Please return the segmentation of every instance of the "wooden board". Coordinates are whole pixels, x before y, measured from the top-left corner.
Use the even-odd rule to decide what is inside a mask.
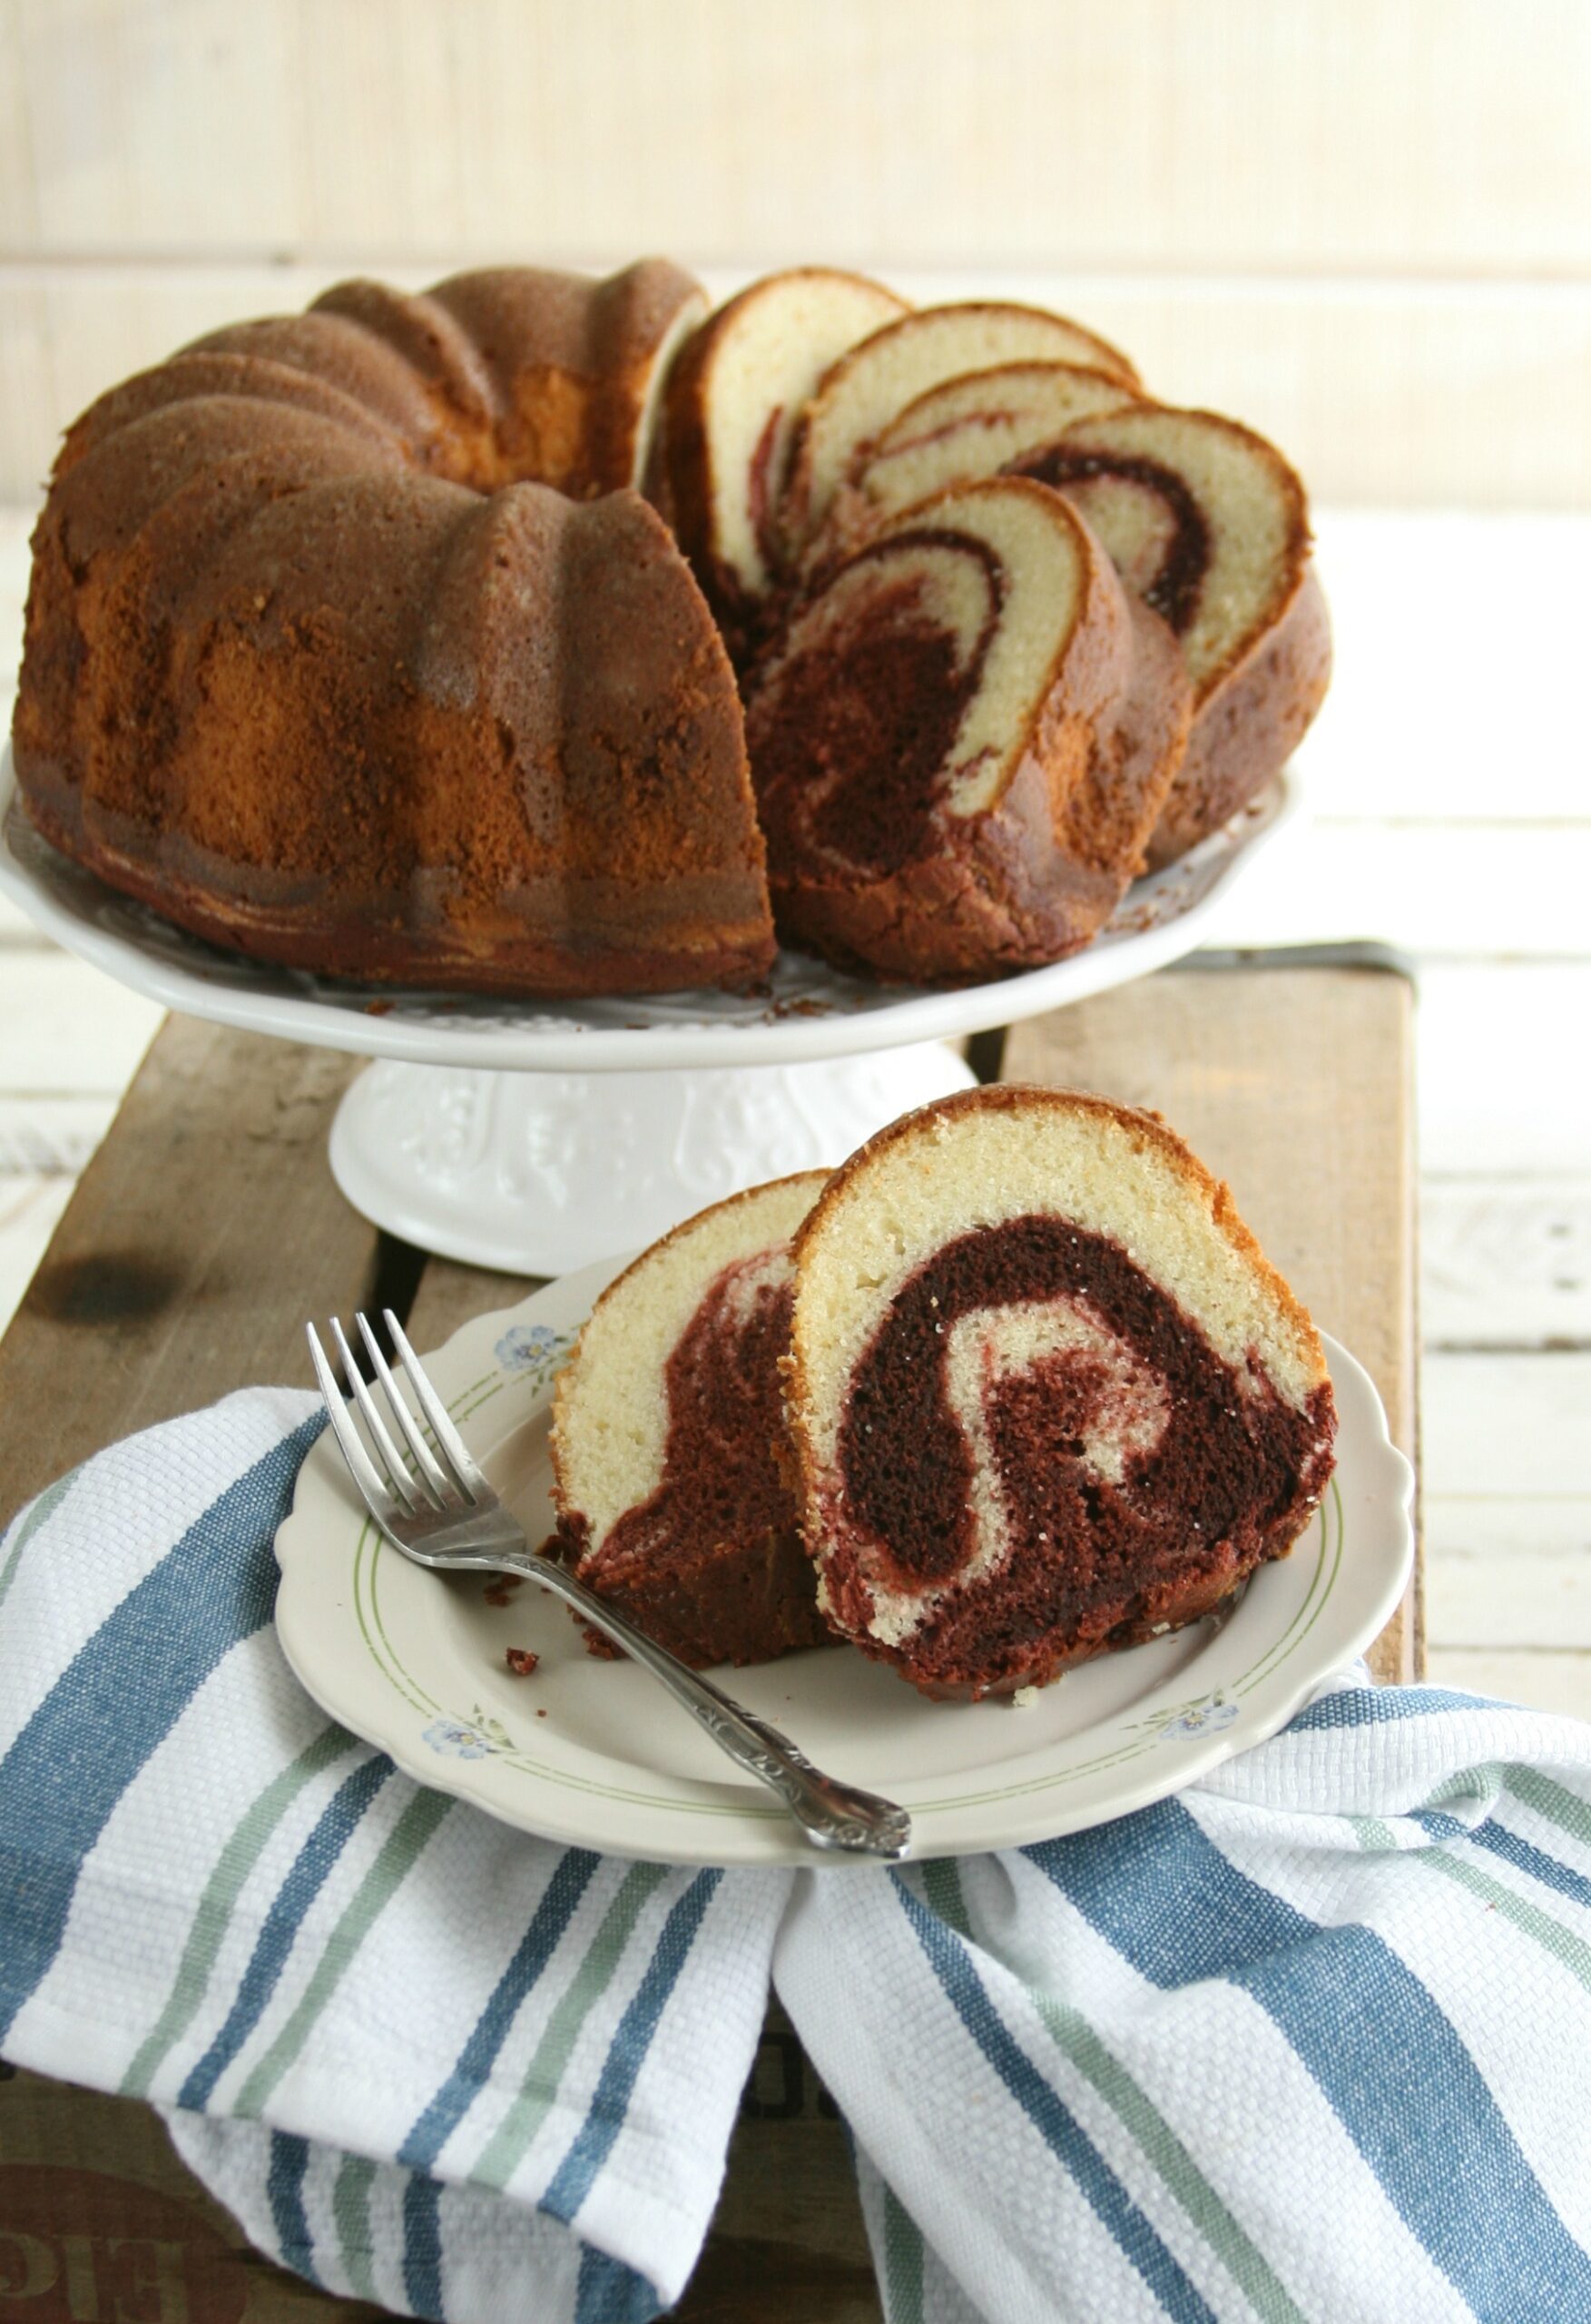
[[[1374,970],[1302,968],[1233,975],[1189,968],[1164,974],[1014,1029],[1007,1041],[1004,1078],[1085,1088],[1160,1111],[1211,1168],[1231,1184],[1242,1216],[1317,1320],[1358,1356],[1380,1388],[1395,1443],[1415,1452],[1414,1147],[1409,1060],[1412,993],[1404,978]],[[1419,1591],[1418,1588],[1373,1651],[1372,1665],[1383,1679],[1412,1677],[1420,1658]]]

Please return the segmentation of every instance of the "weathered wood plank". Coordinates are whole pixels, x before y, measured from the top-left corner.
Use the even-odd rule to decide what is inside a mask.
[[[43,250],[447,250],[467,243],[500,254],[506,222],[531,222],[549,254],[628,249],[641,218],[654,241],[732,261],[754,252],[852,263],[1027,264],[1576,274],[1591,266],[1583,126],[1591,100],[1591,44],[1576,0],[1410,0],[1395,11],[1365,0],[1124,0],[1105,15],[1058,20],[1043,0],[918,0],[907,21],[893,0],[802,10],[750,10],[726,0],[662,11],[646,0],[614,0],[586,16],[549,0],[372,8],[362,0],[260,0],[244,11],[223,0],[79,0],[72,8],[11,0],[17,181],[11,230]],[[888,133],[880,135],[877,95],[889,90]]]
[[[1591,1553],[1591,1483],[1582,1480],[1581,1491],[1562,1495],[1498,1492],[1427,1492],[1424,1507],[1428,1551],[1451,1558],[1496,1559],[1498,1577],[1504,1577],[1519,1556],[1577,1557]],[[1532,1641],[1542,1646],[1554,1642],[1545,1634]]]
[[[1519,1348],[1549,1344],[1591,1345],[1591,1177],[1557,1181],[1488,1178],[1429,1180],[1422,1191],[1420,1221],[1421,1321],[1427,1349]]]
[[[162,1030],[128,1093],[113,1132],[89,1164],[0,1349],[0,1519],[51,1479],[101,1445],[251,1382],[309,1379],[301,1336],[307,1313],[347,1312],[366,1299],[374,1276],[378,1238],[337,1193],[324,1157],[329,1108],[354,1068],[349,1059],[174,1019]]]
[[[1284,447],[1321,506],[1565,509],[1591,507],[1591,415],[1576,389],[1591,360],[1591,289],[1580,285],[1425,283],[1394,295],[1376,282],[1021,271],[1008,267],[952,274],[884,268],[904,294],[922,301],[971,296],[1015,298],[1061,308],[1128,349],[1164,399],[1233,411]],[[135,263],[0,264],[0,497],[31,498],[47,475],[62,430],[103,389],[224,322],[300,307],[339,275],[359,270],[416,286],[471,255],[456,250],[421,266],[402,248],[300,266]],[[1445,724],[1439,685],[1408,685],[1415,590],[1404,589],[1395,627],[1408,695],[1428,715],[1420,737],[1423,763]],[[493,241],[486,255],[546,263],[559,255],[540,230]],[[749,270],[696,266],[716,297],[738,287]],[[617,248],[575,253],[601,265],[633,256],[632,228]],[[1539,723],[1527,700],[1517,702],[1517,721],[1528,732]],[[702,245],[678,237],[671,246],[695,264]],[[1487,460],[1475,462],[1476,428],[1486,429]],[[840,256],[832,245],[810,244],[800,255]],[[1548,627],[1550,596],[1529,593]],[[1533,642],[1533,669],[1553,666]]]
[[[8,948],[0,965],[5,1000],[0,1014],[0,1092],[46,1095],[121,1093],[163,1019],[161,1007],[58,949]]]
[[[1446,1649],[1430,1654],[1428,1675],[1433,1683],[1585,1718],[1591,1718],[1591,1654],[1527,1649],[1485,1650]]]
[[[1455,1553],[1428,1542],[1427,1627],[1429,1647],[1476,1651],[1539,1648],[1591,1652],[1591,1502],[1585,1503],[1585,1546],[1577,1552],[1531,1551]]]
[[[1231,1184],[1242,1215],[1312,1315],[1363,1362],[1380,1390],[1394,1440],[1412,1452],[1415,1433],[1412,1104],[1409,1085],[1411,997],[1404,980],[1370,970],[1301,969],[1244,975],[1176,970],[1015,1029],[1007,1039],[1004,1078],[1080,1086],[1160,1111],[1208,1166]],[[1373,1658],[1380,1676],[1408,1676],[1419,1663],[1417,1603],[1413,1595],[1380,1641]]]
[[[1591,1354],[1576,1353],[1452,1354],[1428,1353],[1422,1365],[1424,1389],[1422,1459],[1427,1487],[1433,1494],[1559,1499],[1591,1498],[1586,1472],[1586,1443],[1591,1431]]]
[[[441,1346],[464,1324],[478,1315],[514,1305],[539,1286],[539,1279],[517,1277],[433,1257],[427,1265],[408,1318],[407,1328],[412,1344],[421,1352]]]
[[[120,1091],[90,1097],[14,1098],[0,1093],[0,1177],[34,1174],[54,1178],[74,1179],[81,1173],[112,1124]],[[0,987],[3,990],[4,970],[0,967]]]
[[[4,1332],[21,1299],[40,1256],[72,1196],[74,1181],[69,1177],[22,1172],[0,1173],[0,1334]]]

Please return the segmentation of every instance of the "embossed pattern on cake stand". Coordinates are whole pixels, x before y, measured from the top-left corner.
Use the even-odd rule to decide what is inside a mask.
[[[1180,862],[1137,883],[1088,950],[1046,968],[950,991],[884,985],[782,951],[765,986],[747,995],[707,991],[571,1003],[487,1000],[335,981],[250,960],[192,938],[62,857],[37,834],[18,803],[8,747],[0,762],[0,890],[62,945],[166,1007],[249,1030],[366,1055],[376,1061],[345,1096],[331,1135],[331,1167],[349,1200],[378,1225],[441,1256],[522,1274],[555,1275],[651,1239],[710,1200],[781,1174],[838,1163],[877,1128],[973,1078],[947,1040],[1037,1015],[1170,964],[1210,936],[1227,891],[1298,808],[1297,778],[1285,773],[1255,803]]]

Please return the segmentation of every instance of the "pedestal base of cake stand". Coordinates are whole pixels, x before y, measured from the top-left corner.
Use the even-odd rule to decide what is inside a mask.
[[[914,1107],[972,1085],[974,1075],[953,1049],[935,1042],[814,1062],[724,1068],[564,1074],[466,1069],[378,1060],[355,1081],[342,1100],[331,1132],[330,1164],[340,1191],[370,1221],[434,1255],[518,1275],[556,1275],[650,1241],[707,1204],[757,1183],[805,1169],[834,1167],[876,1130]]]

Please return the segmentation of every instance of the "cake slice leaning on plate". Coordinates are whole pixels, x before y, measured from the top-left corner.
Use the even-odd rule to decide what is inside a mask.
[[[1007,1086],[972,1091],[911,1114],[874,1137],[833,1177],[797,1238],[787,1409],[800,1478],[802,1531],[820,1569],[819,1603],[833,1627],[933,1697],[973,1699],[1046,1683],[1068,1665],[1181,1626],[1213,1611],[1264,1561],[1284,1555],[1317,1505],[1331,1472],[1336,1415],[1322,1351],[1310,1319],[1238,1219],[1230,1196],[1156,1117],[1078,1093]]]
[[[819,1170],[767,1184],[707,1208],[655,1243],[603,1293],[559,1381],[551,1440],[561,1546],[581,1578],[654,1639],[694,1666],[764,1661],[796,1648],[833,1642],[817,1608],[814,1570],[800,1547],[783,1449],[781,1363],[789,1344],[790,1241],[829,1177]]]

